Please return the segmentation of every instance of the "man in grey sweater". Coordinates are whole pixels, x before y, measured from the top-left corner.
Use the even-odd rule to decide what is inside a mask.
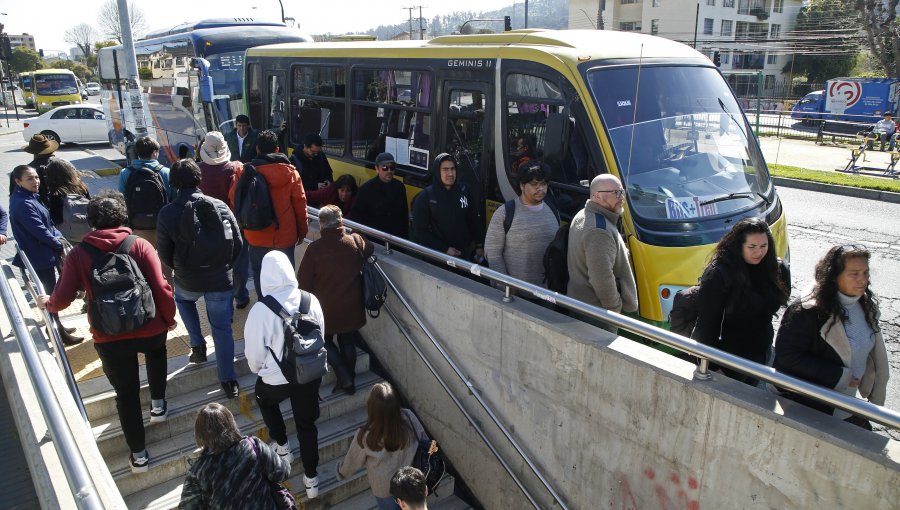
[[[567,260],[569,275],[567,295],[580,301],[616,312],[636,312],[638,308],[636,284],[628,258],[626,245],[617,228],[617,222],[622,212],[625,192],[619,179],[611,174],[603,174],[595,177],[590,184],[590,197],[583,210],[579,211],[573,219],[570,226]],[[608,324],[589,321],[612,332],[617,332],[617,328]]]
[[[548,190],[549,167],[544,163],[537,161],[531,161],[519,168],[518,175],[521,191],[520,197],[513,200],[512,221],[507,231],[507,206],[498,208],[492,216],[485,239],[485,254],[491,268],[497,271],[538,286],[545,286],[544,277],[543,255],[547,247],[554,237],[559,225],[555,214],[544,200]]]

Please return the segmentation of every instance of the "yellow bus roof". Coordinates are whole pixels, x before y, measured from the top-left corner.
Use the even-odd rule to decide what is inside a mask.
[[[702,59],[708,63],[708,58],[686,45],[668,39],[636,33],[600,30],[560,30],[525,29],[494,34],[452,35],[439,37],[425,41],[420,40],[347,42],[289,43],[262,46],[248,49],[248,56],[292,56],[300,52],[307,55],[338,56],[345,52],[349,56],[366,56],[388,58],[401,56],[410,57],[409,52],[423,58],[459,55],[459,49],[465,47],[474,56],[488,52],[495,56],[504,56],[496,53],[498,49],[505,48],[527,50],[558,55],[559,57],[580,60],[632,59],[647,58]],[[420,49],[433,50],[428,52],[410,51]]]
[[[32,75],[45,74],[72,74],[74,77],[74,73],[70,70],[66,69],[49,68],[47,69],[42,69],[31,72]]]

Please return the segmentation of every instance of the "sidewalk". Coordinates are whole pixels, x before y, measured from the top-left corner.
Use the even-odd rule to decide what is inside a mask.
[[[808,169],[832,172],[836,170],[845,168],[850,159],[852,145],[841,146],[828,144],[824,145],[817,145],[811,140],[804,140],[769,137],[764,136],[759,138],[761,149],[768,164],[778,164]],[[890,152],[866,151],[864,165],[880,169],[885,169],[890,160]]]
[[[18,104],[18,118],[17,120],[16,110],[12,107],[4,107],[0,106],[0,136],[10,136],[14,134],[20,133],[24,130],[23,121],[28,118],[35,117],[39,114],[34,109],[26,110],[24,104]]]

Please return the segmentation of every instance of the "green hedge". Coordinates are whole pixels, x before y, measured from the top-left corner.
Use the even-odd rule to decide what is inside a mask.
[[[830,172],[826,171],[812,170],[776,164],[768,164],[769,169],[772,175],[780,177],[839,185],[900,193],[900,179],[894,179],[857,175],[835,171]]]

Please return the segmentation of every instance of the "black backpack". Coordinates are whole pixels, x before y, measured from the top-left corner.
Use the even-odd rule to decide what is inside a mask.
[[[179,221],[179,235],[181,248],[179,260],[181,267],[193,269],[202,269],[219,267],[231,264],[234,247],[234,237],[231,220],[227,215],[221,214],[213,201],[207,197],[201,195],[195,199],[186,202]]]
[[[158,214],[161,208],[168,203],[167,189],[159,172],[147,167],[142,167],[138,169],[131,168],[125,189],[125,200],[128,211],[128,218],[129,224],[132,228],[144,230],[156,229]]]
[[[504,233],[508,233],[512,225],[516,208],[515,206],[518,199],[513,199],[505,202],[504,206],[505,214],[503,223]],[[548,201],[543,202],[551,209],[558,223],[561,219],[557,208]]]
[[[150,322],[156,315],[155,305],[151,289],[135,260],[128,254],[137,237],[129,234],[114,252],[103,252],[88,243],[80,244],[93,259],[89,280],[91,291],[89,307],[89,320],[93,328],[106,335],[119,335],[136,330]]]
[[[673,298],[673,305],[669,315],[670,331],[689,338],[691,337],[699,315],[699,309],[698,298],[700,285],[695,285],[678,291]]]
[[[418,447],[413,459],[413,466],[420,470],[424,474],[426,485],[428,488],[428,494],[434,494],[438,486],[446,474],[446,466],[440,448],[435,440],[424,438],[420,438]]]
[[[271,295],[264,296],[262,302],[274,313],[282,319],[284,332],[284,344],[280,359],[270,347],[266,346],[278,365],[286,380],[292,384],[305,384],[321,378],[327,373],[326,351],[322,333],[316,321],[309,313],[311,302],[311,296],[307,291],[302,291],[300,307],[296,313],[292,315],[288,314],[281,304]]]
[[[387,293],[387,284],[384,278],[380,273],[376,264],[377,258],[374,254],[367,258],[365,257],[363,249],[354,237],[354,243],[362,261],[360,272],[360,276],[362,281],[362,299],[363,305],[370,317],[377,318],[380,314],[380,310],[386,301]]]
[[[267,182],[252,164],[246,164],[236,187],[234,197],[234,210],[237,221],[240,227],[247,230],[263,230],[274,224],[277,230],[280,226],[275,212]]]
[[[569,232],[569,224],[567,223],[559,227],[553,239],[544,251],[543,262],[545,274],[545,282],[549,290],[563,294],[567,293],[567,286],[569,278],[567,259]]]

